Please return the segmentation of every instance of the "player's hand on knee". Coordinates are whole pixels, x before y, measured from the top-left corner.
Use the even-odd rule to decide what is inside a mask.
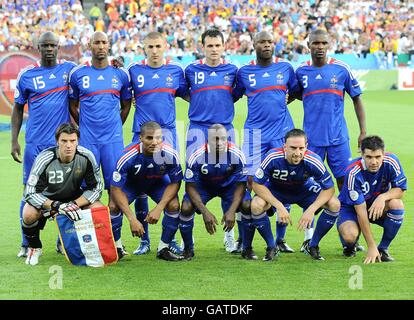
[[[82,219],[81,208],[75,203],[74,202],[62,203],[58,201],[53,201],[51,205],[51,214],[57,212],[66,216],[71,220],[73,221],[77,221]]]
[[[138,237],[142,237],[145,232],[142,224],[135,218],[134,219],[130,221],[130,226],[131,232],[133,237],[138,236]]]
[[[385,207],[385,200],[384,201],[380,194],[380,196],[377,197],[368,210],[369,218],[370,219],[373,221],[375,221],[379,219],[382,215],[384,211]]]

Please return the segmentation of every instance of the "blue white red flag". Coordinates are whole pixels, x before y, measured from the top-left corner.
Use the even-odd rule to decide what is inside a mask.
[[[85,210],[82,210],[82,219],[78,221],[72,221],[64,215],[56,215],[56,221],[59,231],[59,235],[64,251],[66,257],[72,265],[83,265],[95,267],[100,267],[117,262],[118,256],[113,236],[109,211],[107,207],[99,207]]]

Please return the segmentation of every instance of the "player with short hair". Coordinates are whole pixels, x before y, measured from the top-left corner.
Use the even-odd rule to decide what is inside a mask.
[[[139,143],[140,129],[141,125],[149,121],[156,121],[162,127],[164,140],[175,149],[179,151],[179,146],[176,128],[176,111],[175,98],[180,97],[184,99],[188,96],[188,90],[182,67],[179,64],[164,58],[166,47],[166,41],[163,35],[158,32],[149,32],[144,39],[144,50],[147,58],[138,63],[133,63],[128,66],[135,102],[135,109],[133,125],[132,129],[134,134],[132,141],[134,143]],[[148,210],[148,201],[146,195],[142,195],[135,200],[135,210],[137,218],[144,226],[145,232],[138,247],[133,253],[137,255],[144,254],[150,251],[150,239],[149,235],[148,224],[145,220]],[[171,248],[178,252],[176,244],[174,239]]]
[[[111,206],[111,212],[121,211],[120,216],[124,213],[129,220],[132,234],[142,237],[145,232],[143,227],[129,207],[129,204],[142,194],[148,194],[157,205],[148,214],[145,219],[149,224],[156,224],[160,218],[161,213],[164,209],[164,216],[162,222],[162,233],[157,252],[157,258],[169,261],[175,261],[182,260],[182,256],[174,254],[168,247],[178,229],[179,203],[177,194],[183,177],[178,153],[168,144],[163,142],[162,129],[158,123],[151,121],[143,124],[140,128],[140,143],[133,144],[126,148],[119,159],[111,180],[111,195],[116,206]],[[120,237],[120,233],[114,232],[115,240]]]
[[[192,236],[192,232],[194,224],[194,210],[198,213],[202,214],[207,232],[211,234],[215,234],[218,223],[215,216],[206,206],[207,202],[216,197],[220,197],[223,212],[222,223],[224,223],[223,231],[228,232],[233,229],[235,221],[235,215],[243,198],[245,190],[247,178],[244,167],[246,162],[244,155],[238,147],[232,143],[228,141],[228,135],[225,126],[218,124],[214,124],[208,130],[208,142],[202,146],[189,157],[185,174],[186,190],[181,209],[180,216],[180,229],[184,243],[184,258],[190,260],[194,255],[194,245]]]
[[[256,194],[251,203],[252,221],[245,221],[245,227],[246,243],[244,247],[244,252],[247,259],[251,259],[254,255],[251,245],[256,225],[259,219],[268,219],[266,212],[272,205],[278,211],[280,222],[293,224],[289,214],[284,204],[297,204],[302,207],[304,211],[298,223],[298,229],[303,230],[310,227],[316,214],[323,208],[324,209],[318,220],[314,235],[305,250],[313,259],[324,260],[319,251],[319,242],[334,225],[340,208],[339,200],[334,195],[334,184],[330,175],[320,158],[314,153],[307,150],[307,138],[305,132],[299,129],[292,129],[286,133],[283,149],[275,148],[268,152],[260,167],[256,172],[253,183],[253,189]],[[274,255],[269,244],[272,239],[268,239],[268,252],[270,256]]]
[[[92,53],[92,64],[83,64],[73,69],[69,76],[70,94],[70,112],[82,133],[80,144],[94,153],[97,162],[102,168],[105,189],[109,191],[111,176],[117,161],[124,148],[122,126],[126,120],[130,109],[132,96],[130,88],[130,78],[127,70],[109,65],[108,57],[109,43],[107,35],[102,32],[95,32],[90,39],[89,47]],[[115,225],[114,219],[121,219],[122,217],[110,215]],[[123,248],[120,239],[116,248]],[[127,254],[124,250],[122,254]]]
[[[224,44],[224,37],[222,32],[216,29],[208,29],[201,36],[202,45],[205,58],[199,60],[189,65],[185,69],[185,75],[190,91],[190,95],[188,115],[190,121],[187,132],[186,145],[186,156],[187,160],[198,148],[206,143],[208,138],[208,129],[212,124],[220,123],[226,128],[230,141],[235,141],[234,127],[232,123],[234,118],[234,103],[232,93],[236,78],[237,68],[234,64],[226,61],[222,58],[225,49]],[[234,237],[234,229],[230,232],[226,232],[225,237],[225,241],[226,251],[232,252],[235,246]]]
[[[25,192],[25,199],[26,203],[23,210],[22,229],[28,241],[29,247],[26,264],[35,265],[39,263],[39,258],[42,254],[42,244],[40,240],[40,231],[45,225],[47,218],[59,214],[64,214],[71,220],[76,221],[81,219],[81,209],[104,206],[99,200],[101,196],[103,187],[100,176],[99,168],[92,153],[83,147],[78,146],[79,136],[79,131],[73,124],[65,123],[56,130],[56,146],[44,150],[37,156],[27,181]]]
[[[267,152],[273,148],[283,146],[283,139],[286,132],[294,128],[293,122],[286,103],[287,93],[295,92],[299,90],[298,84],[293,67],[288,61],[278,58],[274,58],[274,36],[265,30],[254,35],[253,44],[256,54],[256,60],[240,68],[237,74],[237,83],[234,92],[235,101],[245,94],[247,98],[248,113],[244,128],[244,134],[243,151],[247,158],[247,166],[249,177],[248,185],[250,190],[254,174]],[[295,252],[286,244],[285,238],[286,226],[277,219],[276,228],[276,242],[279,249],[283,252]],[[248,198],[251,194],[246,192]]]
[[[304,112],[303,127],[308,136],[309,142],[308,148],[319,155],[322,160],[327,162],[337,182],[338,190],[342,189],[346,169],[352,159],[352,154],[350,149],[348,129],[344,115],[344,92],[348,93],[352,99],[360,130],[358,138],[358,148],[366,133],[366,127],[365,112],[361,98],[362,91],[357,80],[353,75],[348,65],[342,61],[328,57],[327,52],[329,48],[329,34],[324,29],[317,29],[310,34],[308,44],[311,54],[311,60],[303,63],[296,69],[296,75],[301,87]],[[359,251],[364,250],[358,243],[357,247]],[[346,243],[341,239],[344,247]],[[305,240],[304,245],[309,241]]]
[[[394,261],[393,257],[389,254],[388,249],[392,241],[397,234],[402,224],[405,210],[402,199],[404,192],[407,188],[407,179],[399,160],[395,154],[386,152],[384,142],[379,136],[367,136],[361,142],[361,148],[362,156],[352,161],[351,165],[347,168],[343,187],[340,193],[341,208],[337,224],[338,230],[346,244],[342,253],[346,256],[355,256],[356,251],[355,245],[361,230],[368,245],[368,251],[364,264],[374,263],[378,260],[384,262]],[[381,241],[377,248],[370,226],[370,222],[383,227],[383,233]]]
[[[25,68],[18,75],[14,98],[14,106],[11,118],[11,155],[16,162],[22,162],[20,158],[21,150],[18,140],[19,133],[23,122],[24,106],[27,102],[29,116],[26,125],[25,145],[23,163],[23,184],[26,185],[29,174],[36,156],[43,150],[56,144],[54,136],[56,130],[61,124],[69,121],[68,78],[70,71],[75,67],[75,63],[57,59],[59,48],[59,41],[57,36],[53,32],[49,32],[42,33],[39,39],[38,48],[41,57],[40,61]],[[27,257],[28,243],[22,232],[22,242],[20,251],[17,257]],[[20,223],[22,220],[23,207],[25,203],[24,198],[22,198],[20,208]],[[57,243],[57,249],[59,253],[59,246]]]

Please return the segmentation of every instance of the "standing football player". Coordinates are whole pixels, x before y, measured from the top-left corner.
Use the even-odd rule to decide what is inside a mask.
[[[240,68],[237,74],[237,83],[234,92],[235,101],[245,94],[247,98],[248,113],[244,128],[244,134],[243,151],[247,158],[247,167],[249,178],[248,186],[250,190],[254,175],[266,153],[273,148],[279,148],[283,146],[283,139],[287,131],[294,128],[293,122],[286,103],[287,93],[297,92],[299,89],[293,66],[287,61],[274,57],[274,36],[265,30],[255,35],[253,44],[256,54],[256,60]],[[278,217],[276,224],[276,244],[281,252],[290,253],[295,251],[286,244],[285,237],[287,225],[280,222]],[[246,191],[246,196],[251,195]]]
[[[26,125],[25,145],[23,161],[23,184],[26,185],[29,174],[36,156],[43,150],[56,144],[54,136],[56,129],[63,123],[70,121],[68,91],[68,79],[70,71],[76,66],[73,62],[62,61],[57,59],[59,48],[59,41],[57,36],[51,32],[45,32],[40,36],[38,47],[41,57],[40,61],[23,69],[18,75],[14,99],[15,104],[12,112],[11,121],[11,155],[16,162],[22,163],[21,154],[21,149],[18,139],[23,120],[24,106],[27,102],[29,116]],[[27,257],[28,243],[22,232],[22,242],[18,257]],[[25,202],[23,198],[20,207],[20,221],[22,221],[22,213]],[[60,241],[55,249],[60,253]]]
[[[224,50],[224,36],[218,29],[209,29],[204,32],[201,37],[205,58],[199,60],[187,66],[185,70],[185,76],[190,88],[190,102],[188,114],[190,121],[187,133],[186,146],[186,160],[188,161],[190,155],[207,142],[208,133],[208,129],[212,124],[220,123],[226,128],[230,141],[235,141],[234,128],[232,122],[234,118],[234,103],[232,95],[233,87],[235,83],[237,68],[234,64],[225,61],[222,57]],[[226,251],[231,252],[235,249],[234,233],[233,229],[225,234],[225,243]]]
[[[328,57],[327,52],[330,46],[328,33],[322,29],[317,29],[310,34],[308,45],[311,52],[311,60],[303,63],[296,69],[296,75],[302,90],[302,97],[304,113],[303,127],[308,136],[309,144],[308,148],[319,155],[322,160],[327,162],[337,182],[338,190],[342,189],[346,169],[352,158],[349,142],[349,136],[344,113],[344,92],[348,93],[352,99],[360,130],[358,138],[358,148],[366,133],[365,111],[360,96],[362,92],[357,80],[353,75],[348,65],[341,61]],[[358,250],[364,249],[358,245]],[[345,246],[343,239],[341,239],[343,246]],[[305,239],[305,245],[309,240]]]
[[[73,69],[69,76],[70,94],[70,111],[82,134],[80,138],[80,145],[92,151],[99,166],[102,166],[105,189],[109,191],[111,177],[117,161],[124,148],[122,126],[126,119],[130,110],[132,95],[131,95],[129,74],[127,70],[109,65],[108,57],[109,43],[107,35],[102,32],[95,32],[88,43],[92,53],[92,64],[83,64]],[[111,215],[113,225],[122,227],[122,215]],[[117,248],[122,248],[121,239],[116,239]]]
[[[147,58],[139,63],[133,63],[127,67],[131,78],[132,87],[135,100],[135,109],[133,125],[133,137],[132,141],[134,144],[139,143],[140,131],[141,125],[149,121],[156,121],[161,126],[165,142],[173,147],[174,149],[179,150],[179,146],[176,128],[176,112],[175,97],[187,98],[188,94],[188,90],[182,67],[178,64],[164,58],[166,47],[166,41],[163,35],[158,32],[149,32],[144,39],[144,50]],[[148,253],[150,250],[150,239],[149,235],[148,224],[145,220],[148,212],[148,197],[144,194],[135,200],[135,211],[137,218],[144,227],[145,233],[141,238],[141,243],[133,253],[137,255]],[[180,250],[174,239],[169,248],[179,254]]]

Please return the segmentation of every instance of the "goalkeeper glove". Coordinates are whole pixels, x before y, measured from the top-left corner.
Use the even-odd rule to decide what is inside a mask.
[[[73,221],[77,221],[82,219],[81,210],[79,206],[75,203],[74,202],[62,203],[58,201],[53,201],[51,205],[51,215],[53,216],[57,214],[62,214],[66,216],[71,220]]]

